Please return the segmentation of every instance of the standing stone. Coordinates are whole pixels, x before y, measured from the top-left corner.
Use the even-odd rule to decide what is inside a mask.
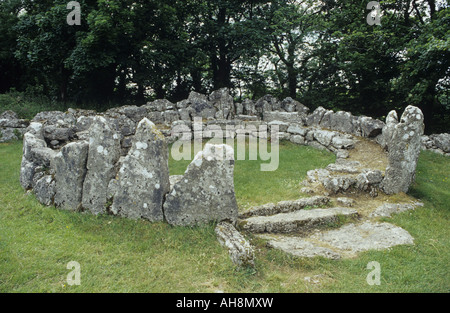
[[[38,201],[42,204],[48,206],[52,205],[55,194],[55,182],[52,177],[51,175],[47,175],[39,179],[35,185],[33,190]]]
[[[23,155],[21,164],[20,177],[20,182],[22,187],[26,190],[32,188],[33,179],[37,165],[33,160],[32,150],[36,148],[45,148],[48,146],[44,140],[37,137],[29,132],[24,135],[23,142]]]
[[[399,123],[395,124],[391,121],[387,121],[388,133],[385,138],[388,151],[389,164],[386,170],[385,178],[382,183],[382,189],[387,194],[393,194],[401,192],[407,192],[410,186],[415,180],[415,174],[417,163],[421,149],[421,137],[424,132],[424,117],[422,112],[419,108],[412,106],[408,106],[403,114]]]
[[[238,210],[234,189],[233,172],[234,174],[234,151],[230,146],[224,145],[215,145],[207,144],[203,151],[199,152],[188,167],[182,179],[175,184],[167,196],[164,205],[164,211],[166,219],[171,225],[184,226],[193,226],[207,223],[213,221],[219,222],[224,221],[228,221],[233,223],[237,220]]]
[[[98,116],[95,119],[89,131],[90,140],[87,164],[87,174],[84,182],[82,202],[83,208],[87,209],[94,215],[106,213],[107,191],[108,184],[115,176],[115,165],[119,158],[121,149],[120,142],[120,135],[115,131],[111,127],[105,118]]]
[[[388,147],[388,143],[391,142],[395,127],[398,123],[398,117],[397,112],[394,110],[387,115],[385,125],[382,130],[382,135],[380,136],[380,140],[379,142],[381,146],[385,149],[389,148]]]
[[[56,206],[66,210],[74,211],[78,210],[81,204],[82,198],[83,183],[87,171],[86,166],[88,154],[89,146],[88,142],[83,141],[66,144],[61,150],[53,159],[52,167],[55,172],[55,187],[56,191],[55,198],[55,204]]]
[[[132,146],[128,154],[124,159],[118,174],[117,183],[117,189],[114,196],[111,210],[114,214],[125,217],[135,219],[143,218],[152,221],[163,221],[163,215],[162,206],[164,197],[169,191],[170,185],[169,180],[168,157],[168,147],[163,135],[152,122],[145,118],[138,125]]]

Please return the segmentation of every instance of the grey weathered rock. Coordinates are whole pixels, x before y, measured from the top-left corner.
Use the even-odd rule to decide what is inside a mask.
[[[307,126],[319,125],[324,115],[329,111],[322,107],[318,107],[314,112],[307,117],[306,122]]]
[[[255,116],[257,115],[257,111],[256,110],[254,101],[253,101],[249,99],[246,99],[242,102],[243,106],[243,111],[244,115]]]
[[[43,147],[35,147],[37,148],[32,148],[30,152],[30,158],[33,162],[35,164],[38,166],[42,166],[48,168],[50,168],[52,162],[57,153],[56,151],[49,148]]]
[[[40,139],[31,133],[27,133],[24,135],[23,142],[23,157],[29,160],[32,160],[31,150],[34,148],[42,148],[47,147],[47,145],[45,141],[41,139]]]
[[[174,104],[169,101],[165,99],[158,99],[154,101],[143,106],[147,111],[148,112],[153,112],[157,111],[158,112],[162,112],[168,110],[174,109],[175,108]],[[138,120],[137,123],[141,120]]]
[[[207,223],[213,221],[219,222],[223,221],[236,222],[238,211],[234,190],[234,181],[233,177],[234,167],[234,151],[230,146],[224,145],[215,145],[207,144],[202,152],[198,153],[188,167],[182,179],[175,184],[166,198],[164,205],[164,211],[166,219],[171,225],[184,226],[190,226]]]
[[[31,122],[38,122],[47,125],[53,125],[59,128],[70,128],[75,126],[77,120],[73,114],[68,112],[54,111],[47,111],[45,112],[41,112],[36,115]]]
[[[269,129],[270,130],[274,126],[278,127],[278,132],[286,132],[289,126],[289,124],[285,122],[277,120],[275,120],[268,123]]]
[[[137,123],[141,120],[147,116],[147,112],[148,112],[147,108],[145,106],[141,107],[140,107],[133,105],[129,105],[127,106],[123,106],[118,108],[114,108],[107,111],[107,113],[119,113],[120,115],[124,115],[130,119]]]
[[[164,197],[170,189],[168,163],[168,148],[164,137],[151,121],[145,118],[138,124],[132,147],[123,161],[118,174],[117,181],[118,187],[113,200],[111,210],[114,214],[133,219],[143,218],[152,221],[163,221],[163,215],[162,206]]]
[[[346,225],[337,230],[333,230],[312,236],[313,238],[338,249],[354,253],[372,250],[377,250],[386,249],[398,245],[409,245],[414,243],[414,240],[410,234],[404,229],[388,223],[377,223],[365,222],[359,225],[353,224]]]
[[[210,103],[214,107],[218,109],[215,116],[216,119],[233,119],[235,115],[235,110],[233,98],[230,94],[228,88],[222,88],[211,93],[208,98]]]
[[[243,213],[239,214],[239,218],[246,218],[254,216],[268,216],[277,214],[282,213],[287,213],[300,210],[309,207],[318,207],[326,205],[330,199],[324,196],[314,196],[316,197],[305,198],[289,201],[282,201],[275,204],[270,203],[261,206],[253,207]]]
[[[56,127],[58,126],[53,125],[49,125],[44,127],[43,132],[44,130],[44,137],[47,141],[51,141],[54,140],[66,142],[74,138],[75,133],[74,129],[70,128]]]
[[[386,120],[385,127],[384,125],[382,132],[382,136],[380,137],[379,144],[385,149],[389,148],[388,147],[388,143],[391,142],[395,129],[395,127],[398,123],[398,117],[397,112],[393,110],[387,115]]]
[[[382,189],[387,194],[393,194],[401,192],[408,192],[410,185],[415,181],[415,174],[417,163],[422,146],[421,141],[421,137],[424,132],[424,116],[420,109],[412,106],[408,106],[403,114],[399,123],[390,125],[387,121],[389,129],[389,137],[386,138],[387,144],[389,164],[386,170],[385,177],[382,183]]]
[[[340,192],[345,192],[349,190],[354,187],[357,181],[355,177],[351,175],[332,175],[334,176],[327,177],[323,179],[321,181],[326,190],[332,193],[336,194]]]
[[[318,142],[324,146],[328,147],[331,143],[333,139],[336,135],[336,133],[331,131],[323,130],[316,129],[315,131],[314,129],[314,137]]]
[[[280,121],[288,123],[297,123],[303,125],[304,123],[304,117],[303,117],[297,112],[287,112],[269,111],[265,111],[263,114],[263,120],[267,122],[278,121]]]
[[[339,229],[327,231],[322,233],[314,234],[308,237],[301,237],[281,235],[259,235],[259,237],[269,240],[268,245],[274,248],[296,256],[309,258],[319,256],[331,259],[339,259],[347,257],[354,257],[356,253],[372,250],[381,250],[390,248],[399,245],[410,245],[414,244],[414,240],[406,230],[391,224],[385,223],[379,223],[365,222],[359,225],[353,224],[345,225]]]
[[[329,128],[333,130],[340,131],[348,134],[352,134],[355,132],[355,128],[353,122],[354,120],[352,114],[348,112],[340,111],[330,115],[330,124]],[[322,121],[320,125],[322,125],[323,121]]]
[[[356,202],[353,199],[345,197],[340,197],[336,199],[336,200],[338,204],[347,207],[352,207],[354,206]]]
[[[24,133],[26,133],[26,128],[4,128],[0,127],[0,143],[8,142],[10,141],[17,140],[21,140],[23,137]]]
[[[54,181],[52,176],[48,175],[46,175],[37,181],[33,189],[33,190],[38,201],[42,204],[48,206],[52,205],[53,203],[54,198],[56,190],[55,189],[55,181]]]
[[[134,134],[136,130],[136,122],[135,122],[130,118],[125,115],[116,113],[109,113],[104,116],[107,120],[111,128],[120,133],[122,137],[126,137],[128,136],[135,135]],[[90,118],[92,118],[91,126],[93,121],[94,116]]]
[[[19,176],[20,183],[23,189],[27,190],[33,187],[33,179],[35,174],[36,164],[30,161],[25,158],[22,158],[21,166],[20,171],[20,178]]]
[[[344,137],[340,135],[335,135],[332,140],[331,145],[337,149],[353,149],[356,143],[355,140],[347,138]]]
[[[8,110],[9,111],[4,111],[0,116],[0,128],[26,128],[29,124],[30,123],[26,120],[22,119],[21,120],[15,112]]]
[[[450,153],[450,134],[446,133],[441,133],[443,134],[439,134],[431,135],[430,138],[433,142],[436,147],[440,149],[444,152],[446,153]]]
[[[300,124],[296,123],[292,123],[292,125],[291,123],[286,131],[294,135],[306,136],[308,129]]]
[[[180,118],[179,114],[177,110],[167,110],[169,111],[164,111],[163,114],[164,122],[165,124],[170,126],[174,122],[179,120]]]
[[[188,99],[188,111],[190,115],[190,120],[194,120],[194,118],[211,119],[215,118],[217,112],[217,108],[213,104],[209,102],[207,96],[195,92],[191,92]],[[182,112],[184,113],[183,120],[186,118],[185,113],[187,112]],[[219,99],[215,99],[220,102],[220,97]],[[220,93],[215,94],[220,96]]]
[[[220,243],[222,245],[227,248],[231,259],[233,263],[239,267],[252,267],[255,265],[254,260],[254,250],[250,243],[239,233],[233,225],[227,222],[221,222],[215,227],[215,232]]]
[[[170,187],[170,191],[173,187],[173,186],[183,178],[183,175],[171,175],[170,177],[169,175]]]
[[[356,177],[356,182],[355,186],[358,190],[367,191],[371,189],[372,188],[378,188],[380,183],[382,182],[383,178],[382,172],[379,170],[365,170]]]
[[[52,167],[55,172],[55,187],[56,191],[55,196],[55,204],[56,206],[66,210],[74,211],[79,209],[81,204],[82,198],[83,183],[86,175],[86,167],[89,145],[87,141],[82,141],[78,142],[72,142],[63,147],[59,153],[53,159]]]
[[[36,156],[36,152],[34,155],[32,152],[33,149],[40,148],[45,148],[48,146],[44,140],[38,138],[34,135],[29,132],[24,135],[23,142],[23,153],[21,165],[20,176],[20,182],[22,187],[26,190],[32,188],[33,184],[33,179],[35,172],[36,167],[42,162]],[[36,157],[36,162],[34,162],[35,160]]]
[[[360,170],[352,166],[344,165],[334,163],[327,165],[326,169],[331,172],[346,173],[351,174],[355,174],[360,172]]]
[[[391,217],[392,214],[396,214],[411,210],[414,210],[416,207],[423,206],[423,203],[417,202],[413,203],[386,203],[376,208],[369,216],[370,217]]]
[[[357,217],[358,215],[357,211],[352,209],[336,207],[338,208],[323,209],[301,210],[289,213],[283,213],[270,216],[257,216],[248,218],[240,222],[240,226],[244,229],[256,233],[262,233],[266,232],[275,233],[289,233],[309,230],[318,226],[337,222],[339,217],[340,216]]]
[[[293,135],[290,137],[290,141],[293,143],[300,145],[304,145],[305,143],[305,138],[303,136],[297,135]]]
[[[120,136],[111,126],[105,118],[99,116],[95,118],[89,132],[90,139],[87,166],[87,173],[84,181],[82,201],[83,208],[87,209],[94,215],[106,213],[107,193],[108,183],[116,176],[115,165],[119,158],[121,149],[120,144]]]
[[[267,245],[272,248],[277,249],[289,254],[299,257],[313,258],[314,257],[322,257],[334,260],[340,259],[341,255],[338,253],[327,247],[322,247],[312,243],[302,238],[298,237],[274,235],[265,235],[258,235],[263,239],[268,240]]]
[[[382,133],[383,127],[386,125],[382,121],[374,119],[370,117],[361,116],[359,119],[361,130],[362,136],[369,138],[372,138],[377,136]]]

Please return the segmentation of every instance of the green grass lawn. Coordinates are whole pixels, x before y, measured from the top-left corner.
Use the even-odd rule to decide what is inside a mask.
[[[450,254],[449,208],[450,198],[450,158],[423,151],[418,165],[417,182],[409,193],[425,202],[425,207],[385,220],[408,230],[415,239],[415,245],[396,247],[386,251],[362,253],[357,259],[334,261],[321,258],[310,259],[296,258],[266,247],[261,240],[250,238],[256,249],[256,269],[237,269],[233,266],[226,250],[220,246],[214,233],[214,225],[192,228],[173,227],[166,224],[135,221],[109,216],[92,216],[87,214],[71,213],[40,205],[32,194],[26,194],[19,185],[19,174],[22,143],[0,144],[0,292],[213,292],[219,290],[227,292],[450,292],[450,275],[448,265]],[[275,172],[260,173],[258,161],[237,161],[235,169],[235,185],[238,202],[241,207],[301,197],[297,185],[305,176],[307,170],[326,165],[334,160],[333,155],[306,147],[283,144],[280,148],[280,168]],[[71,260],[81,264],[81,286],[68,286],[66,279],[70,271],[65,267]],[[381,264],[381,286],[369,286],[365,279],[370,271],[366,267],[372,260]],[[176,162],[170,160],[171,174],[182,174],[189,162]],[[310,283],[305,278],[320,274],[319,283]]]

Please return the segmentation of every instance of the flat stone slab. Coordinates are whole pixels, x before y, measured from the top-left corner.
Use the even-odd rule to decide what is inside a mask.
[[[310,258],[319,256],[330,259],[340,259],[341,255],[329,248],[323,247],[316,245],[309,241],[298,237],[293,237],[282,235],[264,235],[266,234],[257,236],[263,239],[269,240],[267,244],[269,247],[280,250],[284,252],[295,256],[302,257]]]
[[[337,221],[339,216],[357,217],[358,215],[357,211],[349,208],[336,207],[336,208],[323,209],[301,210],[289,213],[283,213],[271,216],[265,216],[251,217],[240,222],[241,227],[246,230],[256,233],[262,233],[266,232],[275,233],[291,233],[306,230],[317,226],[335,222]]]
[[[355,253],[371,250],[380,250],[387,249],[394,246],[401,245],[412,245],[414,242],[414,238],[405,230],[397,226],[387,223],[381,223],[365,222],[359,225],[353,224],[346,225],[337,230],[333,230],[318,234],[313,235],[312,238],[329,245],[338,249]]]
[[[298,199],[299,200],[286,201],[282,201],[275,204],[271,203],[255,207],[253,207],[239,215],[241,219],[250,217],[255,216],[268,216],[277,214],[282,213],[287,213],[303,209],[307,207],[313,207],[322,206],[326,205],[329,201],[329,197],[321,196],[314,196],[314,197]]]
[[[391,217],[392,214],[396,214],[411,210],[414,210],[415,208],[423,206],[423,203],[419,202],[414,202],[416,203],[401,203],[397,204],[393,203],[386,203],[376,208],[369,216],[370,217]]]
[[[362,252],[372,250],[384,250],[399,245],[410,245],[414,244],[414,239],[406,230],[388,223],[378,223],[366,222],[360,225],[352,224],[344,226],[337,230],[332,230],[321,233],[314,234],[307,238],[284,235],[259,235],[260,238],[268,240],[268,246],[296,256],[309,258],[319,256],[331,259],[337,259],[355,256],[358,252]]]

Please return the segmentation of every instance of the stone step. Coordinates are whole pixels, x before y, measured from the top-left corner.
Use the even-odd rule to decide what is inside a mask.
[[[340,216],[353,217],[357,217],[358,215],[357,211],[353,209],[338,207],[335,208],[323,209],[301,210],[289,213],[282,213],[270,216],[263,216],[251,217],[240,221],[239,224],[242,229],[255,233],[292,233],[306,231],[319,226],[337,222]]]
[[[376,223],[367,221],[360,224],[348,224],[338,229],[322,232],[318,232],[307,237],[273,234],[261,234],[257,236],[263,239],[268,240],[267,245],[272,248],[281,250],[289,254],[301,257],[314,257],[319,256],[331,259],[349,258],[354,257],[361,252],[372,250],[384,250],[399,245],[410,245],[414,244],[414,239],[407,231],[397,226],[387,223]]]
[[[315,197],[306,198],[290,201],[282,201],[275,204],[271,203],[260,206],[250,208],[250,209],[240,214],[238,218],[243,219],[255,216],[268,216],[277,214],[282,213],[287,213],[300,210],[309,207],[322,207],[328,204],[330,200],[330,197],[320,196],[313,196]]]

